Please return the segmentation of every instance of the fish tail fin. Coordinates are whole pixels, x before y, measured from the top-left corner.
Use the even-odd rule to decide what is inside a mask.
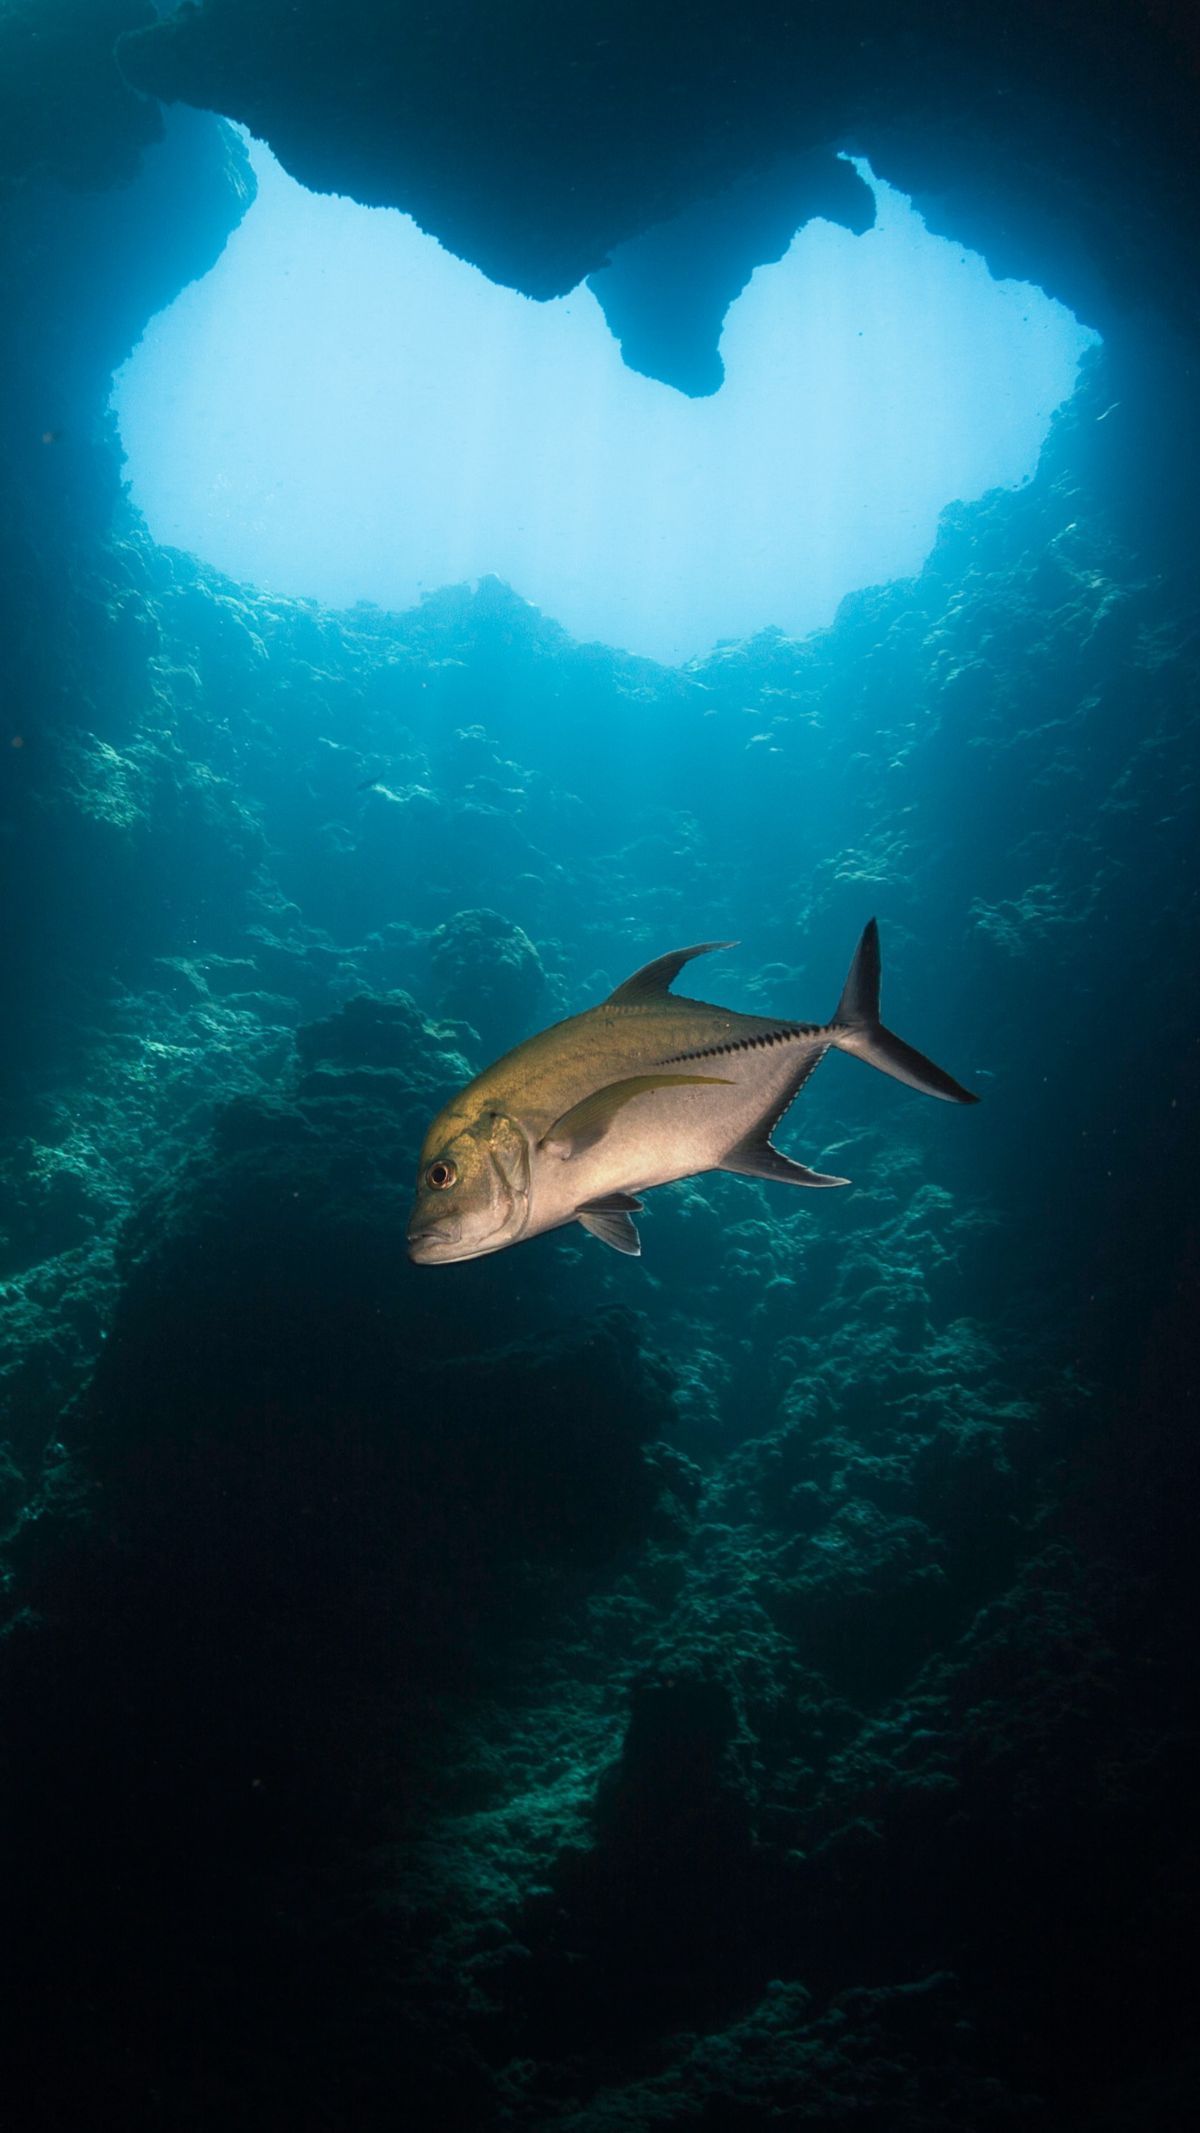
[[[932,1096],[961,1103],[975,1103],[979,1098],[884,1026],[880,1017],[881,958],[877,922],[871,918],[863,932],[835,1013],[824,1033],[832,1045],[859,1058],[913,1088]]]

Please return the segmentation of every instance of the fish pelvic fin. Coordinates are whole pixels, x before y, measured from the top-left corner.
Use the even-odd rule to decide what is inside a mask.
[[[688,962],[700,956],[738,945],[733,940],[700,944],[664,955],[639,969],[610,994],[605,1005],[630,1005],[645,1004],[666,997],[675,978]]]
[[[727,1153],[719,1166],[722,1170],[747,1177],[797,1186],[821,1188],[847,1186],[851,1181],[843,1177],[818,1173],[788,1158],[775,1148],[769,1138],[769,1128],[760,1125]]]
[[[627,1102],[640,1095],[669,1087],[693,1085],[729,1085],[725,1077],[679,1072],[667,1072],[634,1076],[605,1086],[586,1097],[558,1119],[543,1137],[541,1145],[566,1160],[594,1146],[604,1137],[617,1114]]]
[[[640,1211],[643,1203],[630,1195],[616,1193],[584,1205],[577,1211],[577,1219],[582,1227],[611,1248],[626,1256],[641,1256],[641,1241],[632,1216],[633,1211]]]
[[[883,1026],[880,1015],[881,957],[877,922],[873,917],[864,929],[833,1018],[822,1033],[830,1043],[929,1096],[971,1105],[980,1099],[925,1056]]]

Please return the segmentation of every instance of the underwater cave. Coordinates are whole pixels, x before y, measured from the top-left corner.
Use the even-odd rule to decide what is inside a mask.
[[[1167,0],[816,9],[657,0],[439,0],[13,0],[0,14],[0,604],[0,1810],[2,2110],[13,2128],[563,2133],[835,2133],[1167,2133],[1193,2109],[1197,1566],[1198,1091],[1197,32]],[[597,1004],[669,1011],[641,968],[693,941],[727,945],[681,976],[652,1064],[535,1102],[529,1052],[507,1069],[526,1195],[648,1114],[690,1121],[761,1074],[759,1136],[647,1167],[515,1247],[414,1264],[409,1208],[462,1182],[430,1123],[510,1048]],[[877,917],[888,1033],[869,1017]],[[796,1192],[799,1162],[851,1185]]]
[[[845,593],[918,573],[932,547],[943,508],[1031,478],[1054,410],[1070,397],[1091,335],[1066,308],[1024,282],[995,283],[981,258],[927,232],[909,203],[857,166],[861,229],[814,217],[783,239],[718,322],[721,377],[703,396],[625,364],[596,292],[621,270],[622,254],[572,296],[540,303],[491,282],[400,215],[306,192],[259,144],[248,144],[257,197],[214,269],[154,322],[118,378],[114,401],[132,499],[158,541],[197,554],[236,580],[345,609],[366,598],[393,612],[415,606],[424,591],[495,575],[575,637],[677,665],[771,626],[799,638],[831,622]],[[669,294],[677,308],[696,285],[688,248]],[[681,243],[677,219],[652,235]]]

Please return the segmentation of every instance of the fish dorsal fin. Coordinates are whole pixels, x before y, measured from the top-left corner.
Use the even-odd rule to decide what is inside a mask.
[[[759,1179],[809,1187],[835,1187],[847,1185],[850,1181],[843,1177],[817,1173],[788,1158],[775,1148],[761,1128],[757,1127],[727,1153],[719,1167],[727,1172]]]
[[[581,1154],[601,1140],[623,1106],[637,1096],[670,1087],[706,1084],[728,1085],[725,1077],[679,1072],[667,1072],[635,1076],[612,1083],[592,1092],[560,1117],[543,1136],[541,1145],[565,1159]]]
[[[579,1211],[577,1219],[588,1232],[618,1252],[630,1256],[640,1256],[642,1245],[630,1212],[599,1205],[593,1208],[584,1208]]]
[[[666,996],[673,981],[688,962],[702,955],[737,946],[732,940],[699,944],[664,955],[638,970],[608,996],[607,1005],[624,1005],[645,1004]]]

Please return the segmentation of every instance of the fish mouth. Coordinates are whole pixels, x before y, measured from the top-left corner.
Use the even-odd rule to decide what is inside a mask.
[[[408,1231],[407,1242],[409,1257],[415,1263],[432,1263],[458,1256],[458,1225],[443,1225]]]
[[[461,1234],[461,1222],[455,1221],[409,1229],[407,1233],[408,1256],[415,1264],[434,1264],[464,1261],[487,1255],[502,1249],[511,1241],[502,1228],[488,1237],[477,1241],[464,1241]]]

